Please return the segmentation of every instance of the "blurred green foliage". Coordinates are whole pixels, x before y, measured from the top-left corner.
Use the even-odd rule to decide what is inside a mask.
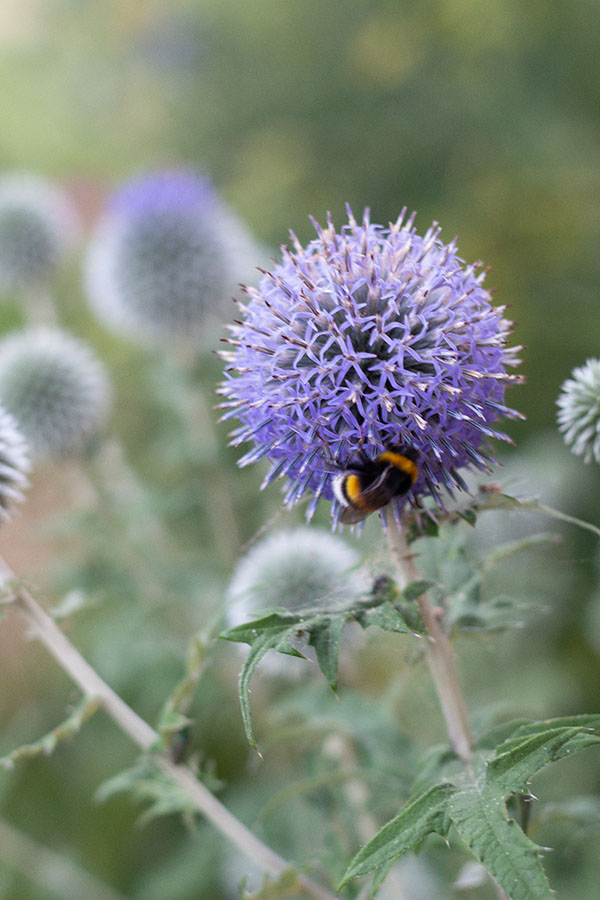
[[[598,523],[599,473],[575,460],[542,429],[554,429],[557,390],[571,368],[600,353],[599,286],[600,117],[596,87],[600,78],[600,10],[595,0],[518,0],[329,1],[217,0],[10,0],[0,15],[0,169],[26,169],[55,178],[69,188],[90,228],[108,187],[136,172],[181,162],[206,170],[260,239],[274,248],[292,227],[302,241],[313,236],[308,214],[342,221],[346,201],[357,211],[368,204],[374,221],[394,220],[403,205],[416,209],[422,231],[436,218],[448,239],[458,232],[464,258],[485,260],[498,303],[509,303],[529,380],[509,400],[529,417],[510,431],[524,449],[505,477],[525,474],[525,491]],[[113,687],[153,723],[182,674],[187,641],[199,627],[216,632],[224,587],[239,549],[279,510],[277,487],[258,497],[260,466],[238,471],[224,425],[215,425],[216,453],[187,428],[186,403],[201,393],[208,418],[221,363],[212,355],[191,367],[106,333],[84,306],[78,260],[52,286],[62,323],[91,342],[109,366],[115,385],[114,429],[144,490],[131,504],[108,474],[65,464],[38,471],[21,519],[1,535],[1,549],[53,604],[74,589],[83,591],[83,609],[64,621],[70,636]],[[358,767],[370,770],[369,788],[381,822],[406,798],[408,748],[444,739],[437,706],[421,665],[397,634],[374,637],[344,674],[338,702],[316,674],[297,688],[257,679],[251,700],[265,763],[253,757],[245,740],[235,691],[240,658],[225,642],[212,648],[194,701],[191,749],[222,783],[223,800],[280,852],[301,858],[351,856],[356,850],[343,788],[322,751],[328,735],[343,733],[355,749]],[[121,794],[95,806],[93,796],[102,782],[136,761],[132,747],[100,713],[51,757],[20,762],[14,771],[0,774],[0,807],[4,818],[130,898],[233,899],[245,865],[203,822],[191,833],[175,815],[137,828],[134,802]],[[495,570],[487,590],[528,598],[533,608],[521,630],[458,643],[463,683],[476,720],[492,702],[508,715],[547,716],[598,711],[600,667],[598,548],[593,536],[560,528],[561,541],[510,559]],[[59,724],[75,693],[41,648],[24,641],[8,618],[1,628],[0,755]],[[598,816],[542,817],[535,820],[535,840],[560,848],[546,860],[560,900],[577,900],[597,894],[600,835]],[[537,793],[556,803],[600,788],[600,762],[592,749],[583,760],[564,760],[534,785]],[[70,896],[67,883],[43,887],[0,858],[0,896],[5,900],[45,900]],[[489,514],[473,537],[483,551],[522,535],[515,515]],[[463,856],[439,843],[430,858],[443,884],[457,877]],[[379,522],[371,521],[358,545],[362,553],[384,567]],[[0,327],[6,332],[26,320],[18,296],[0,304]],[[164,524],[169,546],[159,546],[143,527],[154,516]],[[485,900],[494,894],[485,886],[451,896]],[[221,517],[220,490],[228,493],[231,507]],[[298,793],[275,800],[291,782]],[[300,521],[299,511],[278,521]]]

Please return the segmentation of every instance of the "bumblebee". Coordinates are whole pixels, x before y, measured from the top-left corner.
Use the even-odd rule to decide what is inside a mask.
[[[384,451],[372,459],[362,450],[352,459],[346,469],[334,476],[332,487],[335,497],[343,508],[340,521],[346,524],[353,524],[363,520],[370,514],[386,505],[391,500],[407,493],[418,477],[418,454],[411,446],[389,445]]]

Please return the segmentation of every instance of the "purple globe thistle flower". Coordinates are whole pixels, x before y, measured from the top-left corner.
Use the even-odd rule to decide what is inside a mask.
[[[265,457],[274,464],[263,485],[287,476],[286,505],[297,503],[307,489],[314,494],[307,510],[310,518],[320,498],[334,501],[334,519],[339,519],[340,509],[331,487],[336,472],[347,467],[361,449],[371,460],[391,445],[409,446],[418,454],[418,477],[407,494],[394,500],[398,514],[404,503],[428,494],[443,506],[440,489],[467,488],[459,470],[465,466],[488,470],[491,459],[483,449],[489,438],[510,439],[493,426],[498,417],[520,415],[503,403],[506,386],[523,380],[506,369],[518,363],[516,347],[506,347],[511,323],[503,317],[504,307],[493,308],[479,263],[467,265],[458,257],[456,243],[442,244],[436,223],[421,238],[404,212],[387,228],[369,223],[368,210],[359,225],[348,208],[349,222],[337,233],[330,218],[325,231],[315,222],[318,237],[304,249],[292,233],[294,249],[282,248],[282,262],[264,276],[257,289],[247,289],[249,300],[242,308],[244,319],[231,327],[230,350],[221,355],[229,363],[221,390],[225,418],[237,416],[243,424],[231,434],[234,446],[250,439],[254,445],[240,460],[241,466]]]
[[[115,190],[109,199],[107,209],[109,213],[134,218],[144,218],[149,215],[160,214],[167,212],[185,212],[194,214],[217,201],[217,194],[209,178],[197,174],[188,170],[164,170],[134,177]]]
[[[186,170],[156,172],[135,178],[121,186],[110,198],[105,212],[91,240],[86,262],[86,285],[90,304],[101,319],[117,330],[165,343],[177,338],[200,338],[228,300],[237,283],[247,272],[247,266],[238,262],[248,251],[240,236],[248,234],[221,200],[208,178]],[[238,230],[230,228],[233,219]]]

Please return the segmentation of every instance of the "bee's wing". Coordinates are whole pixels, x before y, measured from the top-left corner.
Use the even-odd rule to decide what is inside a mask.
[[[355,524],[365,519],[371,514],[372,510],[367,510],[363,511],[356,509],[351,506],[343,507],[339,520],[344,524]]]
[[[354,524],[365,519],[373,512],[385,505],[389,502],[390,497],[386,491],[381,488],[385,485],[386,477],[389,471],[389,467],[386,467],[369,486],[361,492],[357,501],[361,499],[372,500],[377,498],[374,504],[368,508],[362,510],[352,505],[345,507],[340,516],[340,521],[344,524]]]
[[[378,493],[386,480],[391,467],[387,465],[378,476],[360,493],[360,497],[364,497],[368,498]]]

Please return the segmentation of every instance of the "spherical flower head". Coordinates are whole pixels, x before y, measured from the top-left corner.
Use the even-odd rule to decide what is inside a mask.
[[[79,229],[78,218],[74,208],[68,198],[57,186],[35,175],[14,173],[0,177],[0,290],[22,290],[42,283],[49,279],[75,242]]]
[[[296,611],[322,604],[329,608],[337,603],[347,604],[367,589],[363,577],[353,570],[358,564],[358,554],[339,537],[322,530],[300,527],[273,534],[254,545],[238,564],[228,590],[230,605],[228,612],[229,624],[233,626],[247,621],[262,610],[280,608]]]
[[[418,456],[418,477],[407,495],[393,500],[398,513],[404,503],[429,494],[442,505],[441,489],[465,488],[460,469],[469,466],[487,469],[490,459],[483,448],[490,437],[509,439],[492,426],[499,417],[519,415],[504,404],[505,386],[522,379],[506,370],[517,363],[516,348],[506,347],[511,324],[503,315],[504,307],[493,308],[479,264],[467,265],[458,257],[456,243],[442,244],[435,223],[422,238],[403,215],[387,228],[370,223],[367,212],[359,225],[348,208],[349,222],[337,233],[330,219],[324,231],[315,223],[318,237],[303,248],[292,233],[294,249],[282,248],[282,262],[264,276],[257,289],[248,289],[243,321],[231,327],[233,350],[222,355],[229,364],[220,391],[225,397],[225,417],[237,416],[243,424],[232,433],[234,445],[252,439],[254,446],[240,461],[241,465],[266,457],[274,464],[264,483],[287,475],[286,503],[292,505],[309,489],[313,494],[307,513],[312,515],[320,497],[333,501],[332,482],[336,472],[347,467],[361,450],[371,459],[390,446],[409,446]],[[334,502],[334,519],[341,510]]]
[[[118,189],[109,200],[106,211],[92,237],[86,262],[86,286],[90,303],[98,316],[113,328],[154,342],[167,343],[177,338],[196,338],[201,336],[218,310],[230,296],[233,288],[230,250],[219,197],[208,179],[187,171],[165,171],[135,178]]]
[[[82,342],[68,334],[57,329],[40,328],[27,330],[7,337],[0,343],[0,402],[15,418],[30,447],[32,459],[36,462],[77,452],[98,433],[105,421],[109,403],[109,382],[103,366],[88,347]]]
[[[0,521],[5,521],[10,517],[14,503],[23,501],[23,491],[27,484],[27,474],[30,468],[30,463],[26,442],[13,417],[0,408]]]
[[[558,417],[559,428],[563,435],[565,442],[575,454],[584,458],[584,462],[588,463],[594,460],[600,463],[600,359],[589,359],[584,365],[573,370],[572,377],[564,382],[557,403],[559,408]]]

